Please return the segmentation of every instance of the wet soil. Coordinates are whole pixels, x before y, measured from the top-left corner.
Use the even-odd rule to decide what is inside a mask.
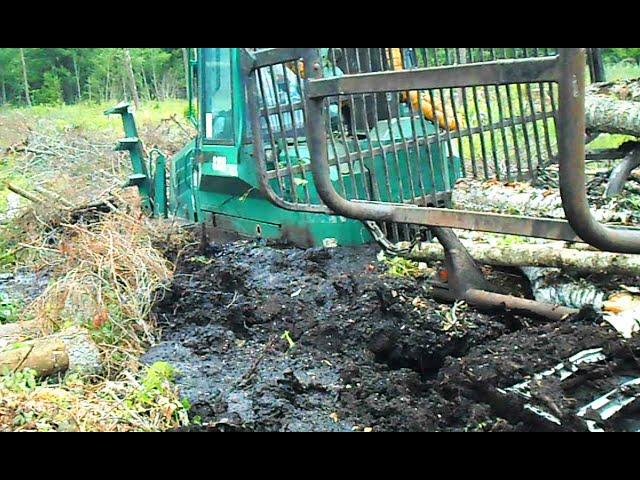
[[[173,284],[155,310],[163,330],[163,340],[145,355],[144,361],[168,360],[181,372],[177,382],[192,405],[191,414],[202,422],[192,429],[212,431],[494,431],[585,430],[585,422],[574,414],[577,409],[616,387],[620,378],[639,376],[640,344],[635,340],[624,341],[589,310],[556,324],[541,323],[507,314],[482,313],[463,305],[443,305],[430,298],[428,283],[422,279],[386,276],[385,267],[376,261],[377,247],[303,249],[244,242],[210,246],[203,254],[195,249],[181,256]],[[602,346],[607,360],[580,369],[569,380],[537,382],[531,389],[532,401],[501,390],[523,381],[581,351]],[[524,406],[529,401],[561,419],[560,426],[530,412]],[[607,425],[608,429],[625,429],[619,423]]]

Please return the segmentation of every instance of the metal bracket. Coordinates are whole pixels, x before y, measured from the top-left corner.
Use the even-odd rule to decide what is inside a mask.
[[[434,296],[444,300],[464,300],[469,304],[483,310],[500,310],[523,314],[529,316],[558,321],[578,312],[577,310],[498,293],[494,293],[495,288],[488,282],[471,256],[452,230],[448,228],[432,227],[431,230],[441,243],[445,251],[445,261],[448,274],[447,286],[438,286],[434,288]]]

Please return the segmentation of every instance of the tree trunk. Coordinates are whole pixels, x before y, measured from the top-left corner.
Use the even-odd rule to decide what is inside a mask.
[[[145,98],[149,101],[151,100],[151,93],[149,84],[146,75],[144,68],[142,68],[141,71],[144,87]]]
[[[35,331],[37,327],[36,322],[32,321],[22,321],[24,322],[19,322],[4,324],[0,324],[0,338],[17,335],[21,333]]]
[[[189,67],[189,56],[188,49],[186,48],[182,48],[183,60],[184,65],[185,83],[185,97],[188,95],[190,82]]]
[[[122,97],[127,101],[132,98],[129,91],[128,90],[126,84],[126,78],[125,80],[126,75],[124,71],[123,70],[121,77],[121,79]]]
[[[110,72],[111,62],[108,63],[107,68],[105,83],[104,96],[104,101],[106,101],[110,100],[110,95],[109,97],[110,89]]]
[[[2,80],[2,103],[4,106],[7,102],[6,86],[6,82],[4,78]]]
[[[30,108],[32,106],[30,92],[26,62],[23,48],[20,48],[19,51],[21,60],[23,77],[25,98],[27,104]]]
[[[77,95],[77,101],[80,102],[82,97],[82,93],[80,83],[79,69],[77,59],[75,55],[73,57],[73,62],[75,75],[76,79]]]
[[[555,190],[545,190],[533,187],[526,183],[505,184],[493,181],[482,182],[482,181],[466,179],[457,183],[452,193],[452,200],[454,208],[462,210],[493,212],[508,214],[516,213],[520,215],[553,218],[564,219],[565,215],[560,194]],[[622,210],[614,211],[604,208],[595,208],[591,209],[597,221],[605,223],[610,222],[626,223],[629,212]]]
[[[130,92],[135,106],[137,108],[139,107],[140,101],[134,72],[129,48],[124,48],[123,51],[125,71],[127,75],[128,79]]]
[[[152,81],[153,83],[156,96],[157,99],[160,100],[162,99],[160,90],[158,85],[157,76],[155,65],[152,65]]]
[[[586,110],[586,122],[588,130],[601,133],[623,134],[640,137],[640,102],[616,100],[606,96],[596,95],[591,96],[587,96],[585,104]]]
[[[589,86],[586,93],[588,96],[601,95],[609,96],[624,101],[640,101],[640,79],[635,79],[619,80],[611,82],[596,83]]]

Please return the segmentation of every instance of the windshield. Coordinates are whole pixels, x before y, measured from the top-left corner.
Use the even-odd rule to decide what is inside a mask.
[[[268,119],[262,116],[261,123],[263,134],[268,134],[270,128],[272,132],[277,133],[283,132],[288,136],[304,136],[304,115],[302,109],[302,95],[300,83],[296,75],[292,70],[281,65],[260,69],[257,80],[261,94],[259,99],[261,109],[267,108],[272,111],[278,106],[278,111],[270,115]]]
[[[205,141],[228,143],[234,140],[233,121],[231,74],[231,48],[203,48],[202,53],[202,71],[203,91],[202,108],[203,116],[202,121],[204,122],[203,129]]]

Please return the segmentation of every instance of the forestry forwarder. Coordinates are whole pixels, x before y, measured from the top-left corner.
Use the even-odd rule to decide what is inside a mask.
[[[585,174],[585,67],[589,67],[592,81],[603,77],[599,49],[552,49],[346,48],[334,49],[286,48],[264,49],[213,48],[196,50],[190,61],[189,101],[191,118],[199,134],[171,159],[168,194],[165,175],[166,159],[155,150],[146,161],[129,107],[124,103],[107,112],[121,114],[126,135],[117,148],[130,151],[134,171],[129,182],[140,190],[145,208],[160,215],[170,214],[243,236],[284,240],[303,246],[359,245],[375,239],[392,253],[406,253],[397,242],[410,240],[412,244],[432,233],[445,248],[447,282],[434,285],[434,295],[445,300],[461,300],[484,309],[505,309],[559,321],[574,310],[498,293],[487,281],[451,228],[588,243],[599,249],[624,253],[640,253],[640,231],[626,228],[614,228],[598,223],[589,210]],[[450,195],[458,178],[533,182],[556,162],[559,167],[559,187],[567,220],[480,211],[452,210]],[[197,109],[191,108],[195,91]]]

